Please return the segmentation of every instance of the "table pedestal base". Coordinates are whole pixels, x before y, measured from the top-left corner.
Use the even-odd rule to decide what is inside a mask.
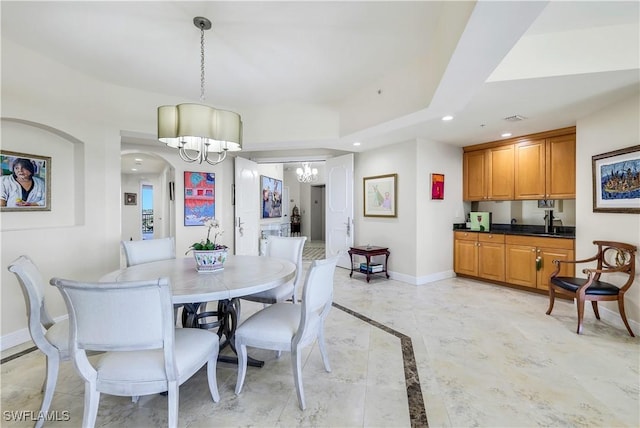
[[[217,311],[203,311],[206,307],[206,302],[185,304],[183,310],[182,317],[183,327],[188,328],[193,328],[212,329],[218,327],[217,333],[220,339],[224,336],[224,341],[221,340],[219,349],[221,351],[228,346],[232,349],[233,353],[237,355],[233,338],[237,327],[238,314],[240,313],[240,301],[237,297],[230,300],[222,300],[218,301]],[[236,364],[238,361],[236,356],[219,355],[218,361]],[[265,362],[248,357],[248,365],[255,367],[262,367]],[[207,318],[215,318],[215,321],[208,321]]]

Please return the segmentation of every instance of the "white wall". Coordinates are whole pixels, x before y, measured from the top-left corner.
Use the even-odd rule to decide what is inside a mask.
[[[640,93],[632,97],[608,107],[578,121],[577,126],[576,178],[577,182],[576,193],[576,255],[578,259],[589,257],[595,254],[594,240],[610,240],[630,243],[640,248],[640,214],[606,213],[594,213],[592,209],[592,156],[640,144]],[[636,282],[625,296],[625,311],[629,319],[640,323],[640,256],[636,256]],[[615,321],[619,320],[616,303],[603,302],[606,308],[616,313]],[[639,333],[635,324],[636,334]]]
[[[419,140],[417,146],[417,170],[414,195],[417,202],[416,213],[416,258],[415,275],[417,283],[421,284],[453,276],[453,223],[464,222],[465,211],[462,199],[462,148],[423,140]],[[444,200],[431,200],[431,177],[432,173],[445,174]]]
[[[422,284],[453,275],[453,240],[452,223],[464,220],[464,209],[462,201],[462,148],[420,140],[408,142],[359,153],[355,158],[355,200],[355,245],[372,245],[389,247],[391,253],[388,267],[394,278],[413,284]],[[397,218],[363,217],[363,177],[398,173],[397,190]],[[431,173],[445,173],[445,200],[431,200]]]

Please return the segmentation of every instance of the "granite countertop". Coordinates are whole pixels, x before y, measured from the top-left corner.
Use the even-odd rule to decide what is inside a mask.
[[[553,233],[546,233],[543,225],[491,224],[491,229],[488,231],[479,231],[475,230],[472,232],[500,234],[523,235],[544,237],[563,238],[575,239],[575,227],[571,226],[555,226],[553,229]],[[466,228],[466,223],[453,223],[453,230],[460,231],[460,230],[471,231],[471,229]]]

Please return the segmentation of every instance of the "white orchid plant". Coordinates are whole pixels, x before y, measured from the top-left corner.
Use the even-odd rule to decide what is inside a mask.
[[[206,241],[202,240],[193,244],[185,254],[186,254],[193,250],[199,250],[197,251],[208,250],[213,250],[226,249],[227,246],[216,243],[218,237],[225,232],[220,228],[220,223],[217,219],[213,218],[207,218],[204,223],[207,228],[207,232]],[[213,241],[211,241],[211,236],[212,230],[213,228]]]

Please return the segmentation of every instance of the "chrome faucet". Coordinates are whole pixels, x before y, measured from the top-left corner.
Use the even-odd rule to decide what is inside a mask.
[[[545,233],[553,233],[553,223],[554,219],[553,214],[553,210],[545,210],[545,214],[544,218],[545,222]]]

